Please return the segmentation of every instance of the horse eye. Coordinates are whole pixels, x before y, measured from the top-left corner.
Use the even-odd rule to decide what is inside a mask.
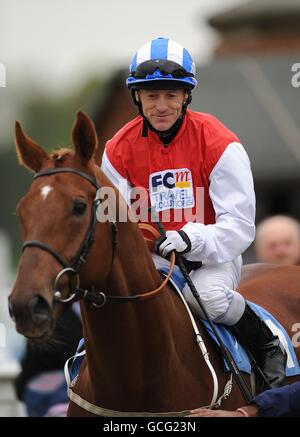
[[[83,215],[86,210],[86,204],[82,202],[78,202],[78,200],[73,206],[72,214],[77,215]]]

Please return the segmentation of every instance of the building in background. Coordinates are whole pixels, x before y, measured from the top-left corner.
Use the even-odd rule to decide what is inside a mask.
[[[257,195],[257,219],[277,213],[284,213],[300,218],[300,204],[298,200],[298,190],[300,186],[300,115],[299,107],[300,88],[292,87],[293,65],[300,61],[300,2],[296,0],[253,0],[246,4],[210,18],[209,23],[220,35],[220,41],[215,50],[215,59],[211,64],[199,69],[199,86],[195,93],[193,104],[196,109],[213,113],[218,117],[237,134],[246,148],[252,163]]]
[[[137,115],[137,109],[132,100],[130,92],[126,88],[125,82],[128,75],[128,68],[124,68],[115,72],[115,73],[106,85],[104,93],[103,89],[99,89],[99,94],[94,96],[91,100],[91,110],[89,111],[94,121],[99,139],[99,142],[102,146],[108,140],[126,123]],[[98,161],[101,157],[97,157]]]

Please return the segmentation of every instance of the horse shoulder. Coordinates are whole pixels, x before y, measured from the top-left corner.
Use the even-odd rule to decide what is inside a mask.
[[[264,263],[254,263],[250,264],[247,264],[242,266],[241,279],[241,284],[245,282],[269,271],[272,270],[279,268],[280,266],[272,264]]]
[[[254,264],[245,267],[238,289],[244,297],[266,308],[274,314],[287,312],[290,314],[299,314],[300,308],[300,266],[280,266],[268,264]]]

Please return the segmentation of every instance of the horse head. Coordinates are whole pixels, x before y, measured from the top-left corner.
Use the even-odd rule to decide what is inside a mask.
[[[64,305],[59,304],[70,300],[70,288],[78,285],[78,270],[86,256],[90,255],[90,248],[95,231],[96,213],[95,200],[98,184],[95,173],[99,170],[94,161],[94,156],[97,146],[97,135],[91,119],[83,113],[79,112],[73,126],[72,135],[74,149],[62,149],[48,154],[44,149],[25,134],[19,122],[16,122],[15,133],[16,148],[20,163],[31,171],[35,172],[34,180],[28,192],[18,203],[16,211],[20,220],[22,236],[24,243],[15,283],[9,299],[9,311],[16,324],[17,331],[30,339],[44,340],[50,337],[55,325],[55,321],[63,311]],[[111,241],[107,241],[107,250],[98,267],[98,273],[101,274],[101,268],[105,269],[108,263]],[[104,246],[109,234],[104,232],[101,236]]]

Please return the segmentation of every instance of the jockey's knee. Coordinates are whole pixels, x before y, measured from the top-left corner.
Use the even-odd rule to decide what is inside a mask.
[[[212,289],[203,289],[198,291],[201,300],[210,319],[215,322],[227,325],[235,325],[241,317],[245,308],[245,299],[236,291],[232,290],[225,286],[221,287],[216,287]],[[187,285],[183,288],[183,292],[185,298],[191,309],[196,316],[202,319],[206,319],[206,318],[198,303]]]

